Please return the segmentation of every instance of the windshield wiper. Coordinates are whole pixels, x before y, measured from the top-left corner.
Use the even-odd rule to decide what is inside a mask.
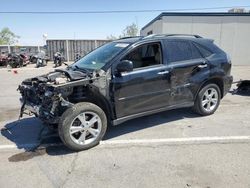
[[[67,66],[68,68],[69,66],[70,65],[64,62],[62,63]]]
[[[88,74],[86,75],[92,75],[92,72],[91,71],[87,69],[82,68],[78,67],[80,66],[74,65],[74,69],[75,68],[78,70],[84,71],[84,72]]]

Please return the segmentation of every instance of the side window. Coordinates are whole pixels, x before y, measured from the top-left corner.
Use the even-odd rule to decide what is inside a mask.
[[[138,47],[127,54],[122,60],[129,60],[133,62],[133,66],[136,70],[136,68],[141,68],[149,66],[157,65],[162,63],[162,60],[161,47],[160,43],[152,43],[150,44],[145,44]]]
[[[199,44],[195,43],[194,45],[197,47],[203,56],[204,57],[208,57],[214,53],[211,52],[207,49]]]
[[[185,41],[165,41],[167,52],[167,60],[169,63],[181,61],[190,60],[192,59],[192,49],[190,43]]]

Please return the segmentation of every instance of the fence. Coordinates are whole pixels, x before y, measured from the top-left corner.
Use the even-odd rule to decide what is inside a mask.
[[[96,48],[108,42],[111,42],[108,40],[48,40],[46,41],[47,47],[47,53],[51,60],[53,57],[54,53],[59,52],[61,52],[68,61],[73,61],[75,58],[77,53],[78,54],[82,56],[84,56],[85,55]]]
[[[28,54],[28,55],[37,53],[41,50],[45,50],[46,49],[42,46],[21,46],[5,45],[0,45],[0,55],[2,52],[9,53],[24,53]]]
[[[44,50],[47,54],[52,61],[53,57],[56,52],[61,52],[64,56],[66,60],[70,61],[74,61],[76,54],[83,56],[85,55],[96,48],[108,42],[110,42],[110,40],[47,40],[46,42],[46,46],[14,46],[0,45],[0,53],[4,52],[9,53],[25,53],[29,55],[38,53],[40,50]]]

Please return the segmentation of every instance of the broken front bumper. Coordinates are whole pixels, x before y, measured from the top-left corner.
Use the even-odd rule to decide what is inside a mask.
[[[27,101],[24,101],[26,100],[22,98],[18,99],[20,100],[21,106],[21,112],[20,116],[22,117],[24,111],[26,110],[32,113],[33,114],[37,115],[37,116],[39,115],[40,107],[41,107],[40,105],[36,105],[31,103]]]
[[[20,98],[21,107],[20,114],[20,118],[25,114],[33,115],[33,114],[39,118],[43,121],[47,123],[54,124],[58,123],[60,118],[60,114],[56,113],[55,112],[57,108],[62,108],[59,110],[64,111],[68,108],[74,105],[61,97],[56,101],[52,101],[52,105],[50,109],[46,108],[45,108],[41,105],[37,105],[33,103],[22,97],[23,98]]]

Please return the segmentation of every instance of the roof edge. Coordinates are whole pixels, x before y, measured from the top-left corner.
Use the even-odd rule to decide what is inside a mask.
[[[164,16],[250,16],[250,13],[237,13],[221,12],[163,12],[156,17],[143,27],[142,28],[141,30],[143,30],[150,25],[156,21],[160,19]]]

